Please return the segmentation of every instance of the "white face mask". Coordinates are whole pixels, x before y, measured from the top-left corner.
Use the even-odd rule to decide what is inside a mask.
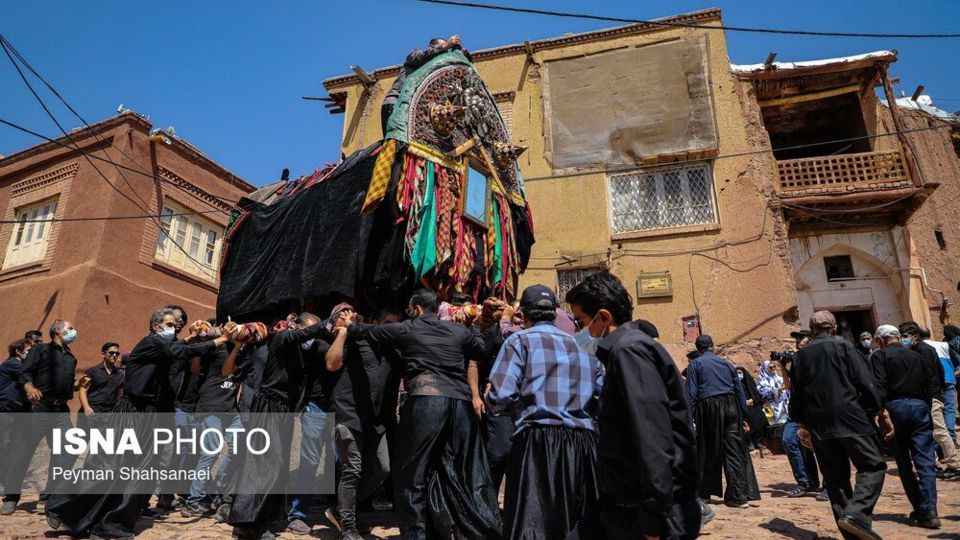
[[[574,336],[575,341],[584,351],[593,356],[596,356],[600,338],[593,337],[590,333],[589,329],[595,320],[596,318],[596,314],[589,324],[581,330],[577,332]]]
[[[315,341],[315,337],[314,339],[310,339],[302,343],[301,346],[303,350],[309,350],[313,345]]]
[[[168,340],[172,340],[175,336],[177,330],[173,327],[164,327],[156,334],[163,339]]]
[[[865,348],[870,348],[872,342],[869,340],[866,339],[861,341],[861,345]]]

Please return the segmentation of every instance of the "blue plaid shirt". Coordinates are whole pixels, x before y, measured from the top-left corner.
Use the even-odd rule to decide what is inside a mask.
[[[513,334],[504,342],[490,374],[490,387],[486,395],[488,409],[493,414],[510,413],[514,415],[518,433],[531,424],[595,430],[593,416],[603,380],[603,368],[597,359],[587,353],[576,344],[573,336],[559,329],[550,322],[539,322],[531,328]]]

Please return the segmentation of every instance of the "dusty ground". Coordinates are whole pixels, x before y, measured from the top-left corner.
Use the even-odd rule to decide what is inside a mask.
[[[794,486],[788,463],[785,456],[769,456],[754,459],[763,496],[759,507],[740,510],[714,504],[717,518],[704,528],[703,537],[710,540],[755,538],[792,539],[839,538],[827,503],[818,502],[813,498],[792,499],[785,497],[784,491]],[[906,516],[910,509],[891,461],[882,496],[875,511],[875,528],[885,539],[960,538],[960,481],[938,481],[939,508],[944,527],[938,531],[929,531],[909,526]],[[183,519],[176,513],[156,521],[142,520],[140,539],[172,539],[176,538],[209,539],[229,537],[230,528],[208,519]],[[52,538],[56,533],[49,532],[42,515],[34,512],[35,498],[25,499],[15,515],[0,517],[0,539]],[[369,538],[400,539],[395,519],[388,512],[365,516],[369,523],[376,526]],[[312,534],[314,538],[333,540],[337,538],[335,531],[322,525],[316,525]],[[302,538],[294,535],[282,534],[283,539]]]

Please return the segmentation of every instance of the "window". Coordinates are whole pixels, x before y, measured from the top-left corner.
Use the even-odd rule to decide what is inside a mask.
[[[14,218],[16,222],[13,229],[3,262],[3,269],[11,268],[41,261],[45,258],[48,240],[53,226],[52,220],[55,214],[58,202],[58,197],[35,204],[16,209]]]
[[[934,231],[936,240],[938,244],[940,250],[946,250],[946,243],[944,235],[942,231],[938,229]]]
[[[219,254],[223,232],[223,228],[196,215],[168,201],[164,205],[160,220],[161,229],[158,235],[155,259],[188,273],[210,281],[216,281],[218,276]]]
[[[567,293],[587,277],[602,270],[600,267],[591,267],[587,268],[582,268],[557,270],[557,298],[568,310],[568,307],[565,302],[565,298]]]
[[[850,255],[841,255],[839,256],[828,256],[824,258],[825,269],[828,281],[834,281],[844,279],[854,278],[855,276]]]
[[[660,167],[611,176],[610,181],[611,220],[614,233],[622,233],[654,229],[712,223],[716,221],[712,190],[712,172],[709,164]]]

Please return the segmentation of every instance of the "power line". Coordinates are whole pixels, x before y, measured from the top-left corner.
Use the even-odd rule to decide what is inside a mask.
[[[26,86],[42,108],[69,141],[74,145],[75,149],[79,150],[79,144],[72,138],[33,87],[8,49],[7,40],[3,37],[0,41],[0,46]],[[110,181],[107,177],[85,153],[86,162],[92,167],[110,188],[144,212],[149,213],[148,209],[141,206],[133,199],[124,193]],[[160,234],[165,234],[172,244],[179,248],[187,258],[200,266],[205,265],[194,257],[170,235],[165,232],[158,215],[151,215],[158,228]]]
[[[139,171],[126,166],[122,167],[110,158],[105,149],[108,158],[95,157],[111,164],[117,168],[120,175],[136,197],[145,205],[150,205],[134,189],[120,168],[150,177],[157,181],[163,182],[183,192],[188,193],[185,187],[155,175],[140,164],[134,159],[128,155],[118,146],[111,146],[129,161],[138,167]],[[27,69],[49,89],[73,115],[81,121],[86,128],[92,127],[72,106],[19,52],[10,41],[0,34],[0,41],[6,45]],[[102,138],[93,130],[91,133],[98,142],[103,142]],[[228,199],[204,192],[205,194],[215,198],[227,201]],[[213,209],[217,207],[208,201],[202,201]],[[220,209],[220,212],[227,214],[228,212]]]
[[[42,223],[65,222],[109,221],[120,220],[134,220],[154,217],[152,213],[142,215],[116,216],[86,217],[60,218],[35,219],[13,220],[0,220],[0,224]],[[220,212],[220,210],[209,210],[205,211],[185,212],[165,214],[165,217],[187,216],[207,214]]]
[[[753,150],[728,154],[721,154],[711,157],[679,160],[652,165],[630,166],[600,169],[596,169],[557,174],[545,175],[523,179],[524,183],[547,180],[601,174],[611,174],[638,171],[650,168],[701,162],[707,162],[730,158],[764,154],[771,154],[775,152],[809,148],[839,143],[878,138],[942,129],[951,129],[957,127],[952,124],[944,124],[940,125],[860,136],[774,148]]]
[[[411,0],[417,2],[486,10],[560,17],[621,23],[644,24],[666,27],[688,28],[737,32],[787,35],[871,38],[939,39],[951,39],[960,38],[960,34],[952,33],[931,33],[927,34],[909,33],[868,33],[781,29],[719,25],[710,25],[670,21],[627,18],[529,8],[506,6],[456,0]]]
[[[179,186],[176,183],[148,172],[144,172],[121,164],[116,163],[111,160],[69,145],[30,129],[7,120],[0,118],[0,123],[14,129],[76,152],[92,159],[112,164],[117,167],[173,186]],[[215,198],[229,204],[236,204],[240,201],[204,192],[208,196]]]

